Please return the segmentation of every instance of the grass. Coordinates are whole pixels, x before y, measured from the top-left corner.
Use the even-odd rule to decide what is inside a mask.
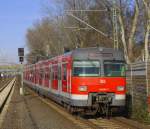
[[[135,108],[133,110],[132,114],[132,118],[144,123],[149,124],[150,124],[150,112],[149,114],[147,104],[140,104],[142,105],[135,106]]]

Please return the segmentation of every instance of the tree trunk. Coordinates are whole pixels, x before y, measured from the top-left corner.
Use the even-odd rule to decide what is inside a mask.
[[[130,61],[128,56],[127,45],[125,37],[125,31],[123,21],[121,14],[120,12],[119,15],[119,20],[121,31],[121,38],[123,45],[125,58],[127,63],[128,63],[129,65]]]
[[[128,52],[130,60],[131,61],[133,61],[133,57],[134,57],[133,53],[134,41],[133,41],[137,26],[138,19],[139,13],[139,9],[137,0],[135,2],[135,11],[134,18],[133,18],[131,30],[128,43]]]
[[[148,50],[149,44],[148,45],[149,40],[150,28],[150,5],[149,7],[148,2],[145,1],[147,0],[143,0],[145,6],[147,17],[147,22],[145,36],[145,60],[147,63],[149,56],[149,48]]]
[[[147,25],[147,29],[145,35],[145,61],[148,61],[149,56],[149,52],[148,48],[149,44],[148,45],[149,35],[150,29],[149,25]]]

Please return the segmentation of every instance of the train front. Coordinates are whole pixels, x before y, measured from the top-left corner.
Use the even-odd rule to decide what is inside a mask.
[[[123,54],[121,51],[117,51],[113,49],[107,48],[93,48],[89,49],[80,49],[75,52],[74,53],[73,65],[72,74],[72,105],[79,107],[84,107],[84,109],[90,109],[94,111],[106,112],[107,109],[111,107],[115,107],[119,108],[125,106],[126,90],[125,68],[125,63]]]

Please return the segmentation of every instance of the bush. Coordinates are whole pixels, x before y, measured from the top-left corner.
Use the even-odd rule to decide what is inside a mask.
[[[150,124],[150,113],[149,115],[147,104],[142,104],[144,105],[140,104],[142,105],[135,106],[133,110],[132,117],[132,118],[145,123]]]

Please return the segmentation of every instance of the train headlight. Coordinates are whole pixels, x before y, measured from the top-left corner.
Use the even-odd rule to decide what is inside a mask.
[[[123,86],[118,86],[117,89],[117,91],[124,91],[125,89],[125,87]]]
[[[87,91],[87,86],[79,86],[78,90],[82,92],[83,92]]]

